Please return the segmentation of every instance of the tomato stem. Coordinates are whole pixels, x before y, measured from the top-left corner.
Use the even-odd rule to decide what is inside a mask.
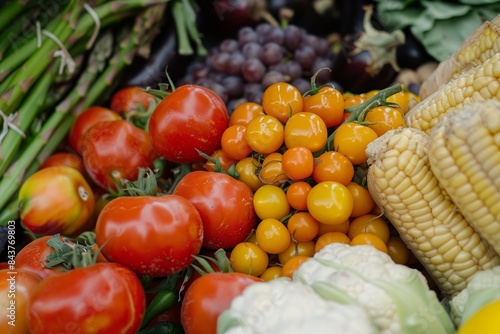
[[[180,167],[174,180],[170,188],[167,192],[167,194],[173,194],[174,191],[177,185],[185,175],[186,175],[192,171],[192,166],[189,164],[180,164]]]

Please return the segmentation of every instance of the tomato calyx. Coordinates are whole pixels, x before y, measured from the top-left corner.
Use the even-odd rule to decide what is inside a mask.
[[[47,262],[44,266],[51,269],[55,269],[59,265],[63,266],[63,271],[67,271],[76,268],[85,267],[96,263],[98,254],[94,252],[90,246],[80,244],[79,242],[73,242],[69,237],[61,237],[60,234],[56,234],[47,240],[47,244],[54,250],[48,254],[46,258]]]
[[[149,120],[152,114],[158,105],[165,97],[169,95],[168,84],[159,84],[159,89],[150,89],[152,88],[141,89],[145,92],[150,94],[154,98],[150,98],[148,108],[147,108],[141,103],[136,104],[136,110],[126,113],[122,115],[125,119],[133,124],[138,127],[144,130],[148,128]]]
[[[239,174],[234,164],[230,166],[230,168],[226,171],[223,167],[222,169],[220,158],[217,156],[214,158],[203,152],[197,149],[196,150],[199,154],[201,156],[208,161],[212,162],[214,164],[213,168],[215,172],[227,174],[235,179],[239,179]]]
[[[334,89],[336,89],[333,83],[327,83],[318,87],[317,87],[316,83],[316,79],[320,72],[324,70],[332,71],[330,68],[326,67],[317,70],[311,78],[311,90],[308,91],[303,94],[303,97],[315,95],[319,93],[322,88],[327,87]]]

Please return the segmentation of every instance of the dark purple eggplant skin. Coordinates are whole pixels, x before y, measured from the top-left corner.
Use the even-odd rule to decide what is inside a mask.
[[[429,55],[425,48],[413,35],[409,29],[405,28],[403,31],[405,35],[405,43],[397,48],[396,53],[396,59],[397,63],[400,68],[407,68],[415,70],[417,68],[421,65],[429,61],[436,60],[430,55]]]

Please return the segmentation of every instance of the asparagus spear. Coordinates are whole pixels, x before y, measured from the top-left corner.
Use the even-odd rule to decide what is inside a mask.
[[[25,10],[27,6],[29,1],[25,0],[18,0],[16,1],[12,1],[8,2],[2,6],[0,13],[0,31],[5,29],[11,22],[15,20],[18,15],[24,10]]]

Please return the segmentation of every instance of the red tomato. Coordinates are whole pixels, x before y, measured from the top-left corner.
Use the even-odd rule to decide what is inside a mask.
[[[73,124],[68,136],[70,145],[77,153],[82,154],[81,145],[83,138],[86,133],[91,127],[99,122],[108,121],[119,120],[121,115],[107,108],[98,106],[93,106],[83,111],[77,118]]]
[[[45,266],[47,262],[46,258],[54,249],[46,243],[53,235],[47,235],[31,241],[18,252],[15,259],[16,263],[16,268],[26,270],[43,279],[49,276],[61,274],[63,267],[62,265],[56,267],[52,269]]]
[[[154,168],[153,163],[156,157],[150,142],[147,132],[134,126],[130,122],[123,120],[115,120],[117,121],[102,122],[95,125],[87,132],[82,142],[82,153],[84,164],[88,174],[96,184],[106,190],[110,187],[116,187],[113,180],[118,181],[124,179],[135,181],[138,175],[138,171],[140,167],[147,168]]]
[[[167,160],[177,163],[192,163],[205,161],[197,150],[201,151],[208,155],[212,154],[214,150],[220,147],[220,141],[223,133],[228,126],[229,116],[224,102],[216,93],[209,89],[195,85],[184,85],[176,89],[159,103],[152,115],[149,122],[149,134],[154,150]]]
[[[51,155],[44,161],[40,167],[41,170],[48,167],[57,166],[64,166],[71,167],[79,171],[82,175],[86,172],[81,157],[71,153],[67,152],[58,152],[60,153],[55,153]]]
[[[198,210],[202,218],[204,235],[203,242],[203,246],[210,249],[226,248],[230,248],[243,241],[249,236],[256,223],[256,217],[253,205],[253,192],[246,184],[235,179],[226,174],[201,171],[195,171],[188,174],[179,182],[174,191],[174,194],[187,198]]]
[[[231,301],[237,296],[241,294],[246,287],[257,282],[263,282],[260,278],[240,273],[212,273],[206,274],[195,280],[186,292],[181,308],[181,321],[186,334],[215,334],[219,315],[230,307]]]
[[[156,100],[154,96],[143,89],[139,87],[132,86],[130,87],[126,87],[119,90],[111,97],[110,108],[114,111],[120,113],[122,112],[127,114],[138,110],[141,108],[148,110],[151,104],[153,106]]]
[[[109,202],[102,210],[98,218],[95,229],[96,237],[96,242],[102,249],[104,257],[111,262],[121,263],[140,275],[163,276],[175,273],[187,268],[194,260],[193,255],[197,255],[201,248],[203,237],[203,227],[200,215],[194,206],[185,198],[175,195],[158,196],[118,197]]]
[[[38,286],[32,296],[29,307],[28,314],[29,330],[34,334],[78,332],[83,333],[136,333],[140,326],[145,310],[145,295],[140,281],[132,271],[121,265],[114,263],[99,263],[86,267],[74,269],[63,274],[46,278]]]
[[[41,281],[39,277],[25,270],[18,268],[14,270],[6,269],[0,270],[0,294],[2,297],[0,300],[1,314],[3,315],[0,319],[0,332],[11,334],[29,334],[27,315],[27,305],[31,296]]]
[[[73,168],[65,166],[56,166],[43,169],[36,172],[24,181],[20,189],[18,197],[20,202],[20,218],[25,228],[36,234],[52,234],[61,233],[65,235],[71,235],[77,231],[84,225],[91,215],[95,205],[93,192],[89,185],[80,172]]]

